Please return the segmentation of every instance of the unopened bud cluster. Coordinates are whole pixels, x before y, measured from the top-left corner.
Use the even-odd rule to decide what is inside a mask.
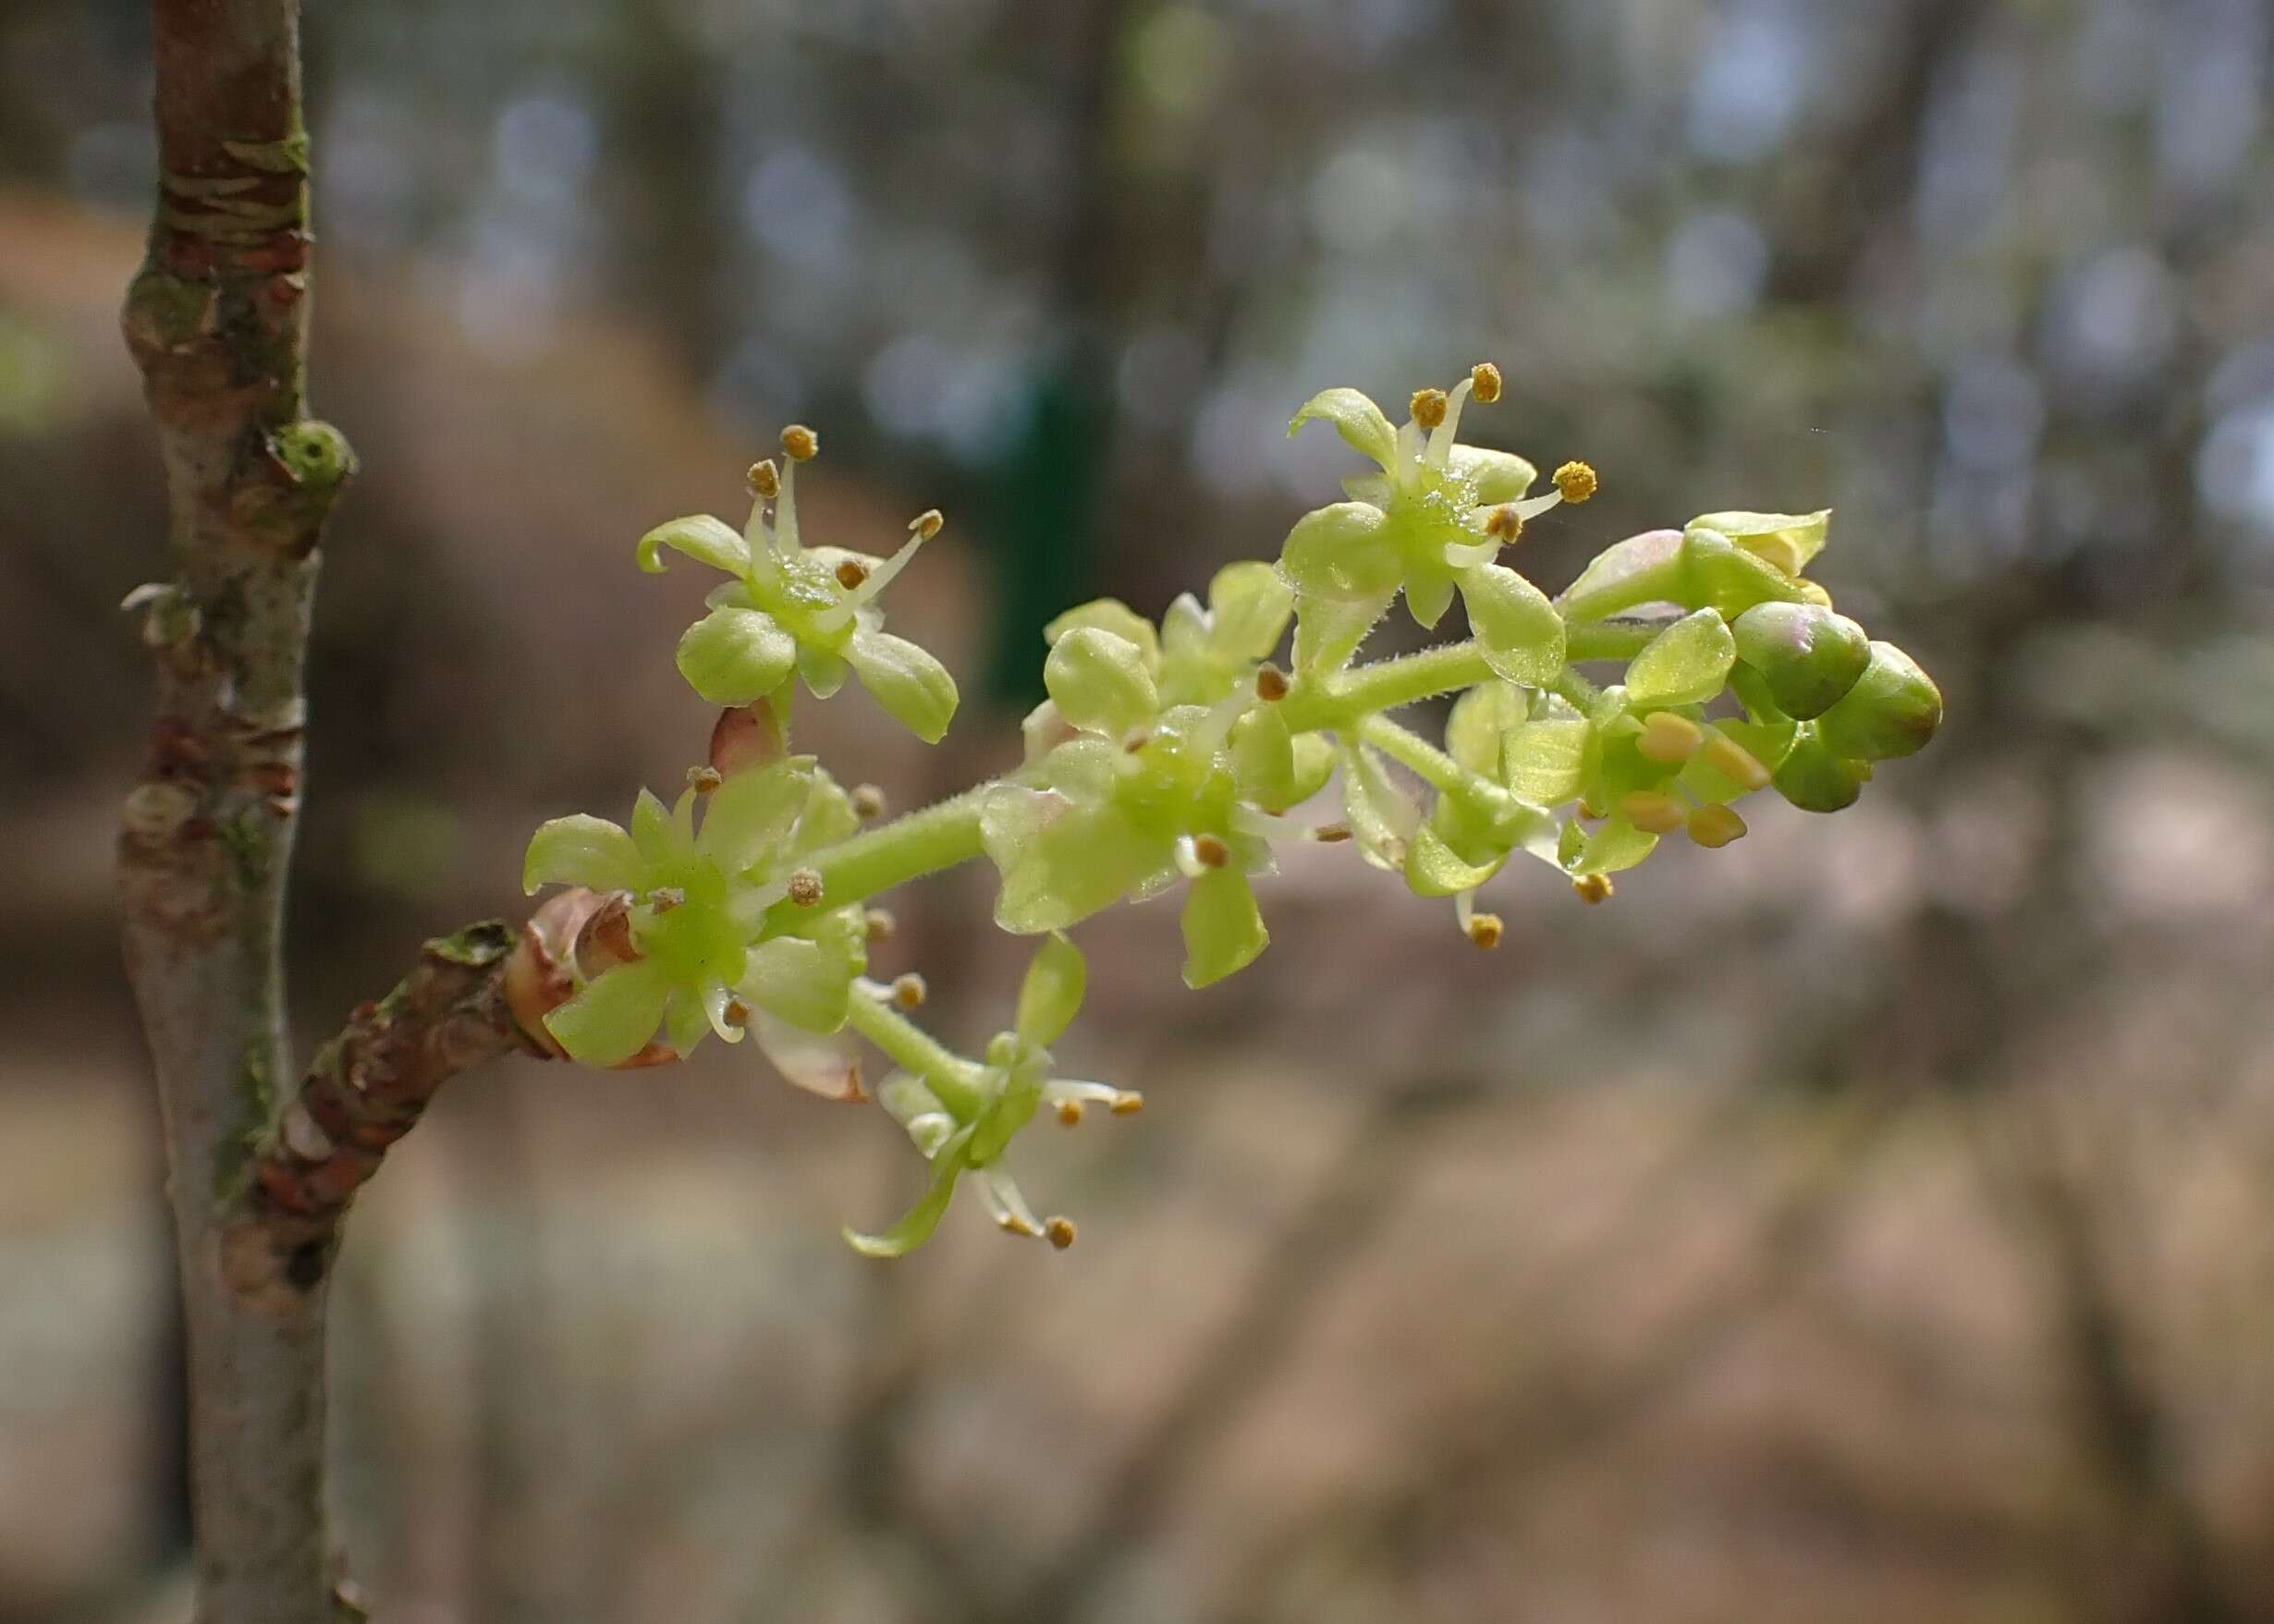
[[[888,556],[819,545],[801,534],[794,481],[820,442],[798,424],[748,474],[754,506],[740,531],[705,515],[660,525],[636,549],[643,569],[675,550],[727,575],[679,645],[679,666],[696,693],[727,711],[674,808],[643,792],[628,828],[581,815],[547,823],[532,840],[525,878],[620,896],[629,941],[545,1021],[565,1052],[593,1065],[635,1064],[751,1032],[786,1076],[837,1098],[864,1096],[856,1038],[892,1063],[874,1094],[932,1168],[924,1193],[902,1219],[854,1245],[893,1256],[927,1239],[967,1178],[1003,1229],[1068,1246],[1073,1224],[1034,1215],[1001,1165],[1009,1143],[1040,1112],[1074,1126],[1092,1109],[1134,1111],[1136,1094],[1057,1075],[1052,1051],[1082,1003],[1086,967],[1065,931],[1116,903],[1178,897],[1187,983],[1204,987],[1252,964],[1269,941],[1254,885],[1290,844],[1344,842],[1421,896],[1451,898],[1460,930],[1479,948],[1498,946],[1508,925],[1475,905],[1476,893],[1518,852],[1558,868],[1580,900],[1597,904],[1666,838],[1717,849],[1747,833],[1737,802],[1764,791],[1823,812],[1852,803],[1877,763],[1920,749],[1939,723],[1940,695],[1912,659],[1840,615],[1803,571],[1827,540],[1829,514],[1715,513],[1611,545],[1556,598],[1504,561],[1534,519],[1597,494],[1595,470],[1567,459],[1538,494],[1532,462],[1459,439],[1465,409],[1502,398],[1502,374],[1485,362],[1450,387],[1417,390],[1401,426],[1355,389],[1322,392],[1290,424],[1324,421],[1372,465],[1343,482],[1347,498],[1299,519],[1276,560],[1232,563],[1155,621],[1111,598],[1071,608],[1046,628],[1045,702],[1025,719],[1021,765],[941,805],[890,818],[884,791],[863,783],[850,790],[788,744],[795,687],[826,699],[850,673],[919,738],[940,739],[957,705],[954,680],[930,653],[884,630],[876,597],[944,524],[928,509]],[[1011,1022],[976,1058],[951,1053],[911,1022],[928,990],[920,973],[870,980],[867,955],[895,934],[874,892],[984,853],[999,871],[996,922],[1040,940]],[[1398,601],[1426,629],[1459,599],[1470,638],[1391,660],[1355,662],[1372,628]],[[1437,694],[1454,696],[1440,743],[1411,731],[1388,713]],[[1337,807],[1305,815],[1336,785]]]

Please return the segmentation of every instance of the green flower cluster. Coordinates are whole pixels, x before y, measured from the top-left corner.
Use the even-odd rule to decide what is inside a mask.
[[[985,847],[1003,874],[995,917],[1003,929],[1021,934],[1064,929],[1121,899],[1143,900],[1189,881],[1181,913],[1187,984],[1202,987],[1246,967],[1268,942],[1249,877],[1272,871],[1271,838],[1290,829],[1279,814],[1322,789],[1333,769],[1333,751],[1321,738],[1294,736],[1273,702],[1286,694],[1286,679],[1265,663],[1291,617],[1295,593],[1268,565],[1245,561],[1217,572],[1205,610],[1188,594],[1172,604],[1160,630],[1114,599],[1088,603],[1052,622],[1044,676],[1049,697],[1026,721],[1027,763],[988,794],[981,825]]]
[[[593,1065],[639,1064],[752,1032],[787,1074],[824,1093],[859,1095],[856,1036],[893,1062],[875,1095],[931,1166],[925,1194],[886,1231],[848,1236],[863,1253],[896,1256],[927,1239],[967,1177],[1004,1229],[1069,1244],[1070,1222],[1037,1219],[1001,1166],[1011,1139],[1045,1107],[1070,1124],[1092,1105],[1126,1113],[1137,1096],[1059,1075],[1051,1052],[1082,1004],[1085,964],[1064,932],[1117,903],[1180,893],[1186,983],[1203,988],[1252,964],[1270,940],[1253,886],[1288,843],[1344,841],[1422,897],[1449,897],[1472,941],[1492,946],[1503,929],[1475,896],[1520,851],[1557,868],[1589,902],[1675,833],[1710,849],[1747,832],[1734,803],[1763,791],[1818,812],[1851,805],[1877,763],[1916,751],[1939,724],[1941,697],[1915,662],[1840,614],[1804,571],[1827,541],[1829,514],[1715,513],[1613,544],[1554,599],[1500,558],[1534,519],[1595,494],[1594,470],[1566,461],[1538,495],[1535,467],[1512,453],[1459,443],[1463,408],[1499,398],[1501,375],[1487,363],[1451,389],[1417,391],[1402,427],[1355,389],[1326,390],[1290,426],[1324,420],[1375,466],[1344,482],[1347,499],[1297,519],[1277,561],[1235,562],[1154,622],[1113,598],[1079,605],[1046,628],[1045,702],[1025,719],[1021,765],[952,800],[886,821],[875,791],[846,793],[811,758],[786,755],[792,679],[825,698],[851,673],[921,738],[939,739],[957,703],[953,680],[930,654],[884,631],[874,597],[941,524],[933,511],[888,558],[803,543],[791,478],[817,447],[809,429],[784,432],[788,466],[752,469],[754,508],[740,533],[708,517],[676,519],[641,540],[639,563],[655,570],[668,547],[728,573],[679,647],[681,673],[730,720],[674,810],[643,793],[628,830],[592,817],[555,819],[532,840],[526,883],[580,885],[620,899],[626,937],[544,1020],[564,1051]],[[922,979],[870,980],[867,949],[889,932],[877,893],[984,854],[999,871],[996,923],[1040,938],[1012,1023],[976,1059],[951,1053],[911,1022]],[[1370,629],[1400,598],[1424,629],[1461,601],[1470,637],[1391,659],[1356,662]],[[1441,744],[1392,718],[1395,710],[1451,696]],[[1339,814],[1303,814],[1339,779]]]

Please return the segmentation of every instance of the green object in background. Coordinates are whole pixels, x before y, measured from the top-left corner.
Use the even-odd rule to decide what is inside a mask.
[[[1112,407],[1087,380],[1101,375],[1078,354],[1042,376],[1031,394],[1024,433],[992,471],[983,499],[997,545],[995,563],[995,629],[985,683],[989,697],[1009,704],[1028,705],[1041,697],[1040,669],[1033,653],[1054,617],[1085,594],[1098,549],[1100,500],[1111,453]]]

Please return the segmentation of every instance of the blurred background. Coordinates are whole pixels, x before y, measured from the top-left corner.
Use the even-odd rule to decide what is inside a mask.
[[[883,1114],[796,1095],[742,1051],[629,1077],[507,1066],[456,1084],[358,1205],[334,1302],[341,1525],[385,1619],[1004,1624],[1424,1620],[2235,1620],[2274,1618],[2274,22],[2262,0],[328,0],[306,18],[321,232],[315,396],[364,460],[326,545],[293,991],[309,1043],[402,971],[424,934],[519,909],[519,847],[537,820],[678,782],[710,725],[666,657],[702,588],[631,573],[631,540],[678,512],[741,513],[740,470],[793,417],[823,433],[808,528],[869,548],[935,502],[951,527],[893,592],[892,618],[965,674],[966,708],[942,749],[913,747],[851,690],[807,726],[827,763],[911,805],[1007,763],[1053,611],[1104,591],[1153,613],[1230,557],[1265,555],[1351,461],[1331,434],[1282,435],[1294,405],[1345,381],[1393,400],[1490,356],[1510,385],[1470,436],[1602,470],[1604,495],[1532,527],[1523,562],[1551,591],[1615,538],[1718,507],[1839,510],[1822,575],[1843,608],[1918,653],[1950,701],[1945,734],[1835,820],[1768,807],[1729,851],[1669,850],[1593,911],[1527,864],[1487,891],[1510,930],[1494,955],[1337,847],[1290,865],[1265,898],[1278,942],[1252,972],[1185,994],[1166,904],[1087,926],[1094,1006],[1061,1054],[1150,1098],[1136,1121],[1029,1133],[1014,1158],[1038,1204],[1082,1221],[1070,1253],[1011,1244],[962,1207],[915,1262],[864,1264],[836,1236],[899,1210],[920,1169]],[[129,0],[9,0],[0,14],[0,1618],[123,1624],[184,1617],[177,1335],[145,1065],[118,969],[107,847],[146,718],[147,674],[116,602],[163,568],[156,458],[113,319],[153,191],[146,18]],[[975,1041],[1005,1020],[1022,951],[984,928],[988,876],[963,873],[906,895],[882,971],[923,970],[944,1033]]]

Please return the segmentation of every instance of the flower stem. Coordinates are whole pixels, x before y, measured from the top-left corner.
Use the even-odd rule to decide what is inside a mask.
[[[1475,641],[1463,641],[1299,682],[1280,703],[1283,717],[1295,732],[1350,727],[1358,718],[1492,679],[1492,673]]]
[[[860,901],[904,882],[956,866],[983,853],[979,819],[984,795],[994,785],[984,783],[947,800],[863,831],[813,856],[811,866],[823,876],[825,888],[821,906],[836,907]]]
[[[849,1000],[847,1024],[878,1048],[898,1066],[920,1077],[960,1123],[972,1121],[987,1102],[982,1077],[983,1068],[948,1049],[920,1027],[878,1000],[857,992]]]
[[[1509,791],[1471,771],[1417,734],[1380,714],[1364,716],[1356,727],[1359,739],[1403,764],[1439,791],[1466,801],[1489,819],[1508,812],[1517,802]]]

